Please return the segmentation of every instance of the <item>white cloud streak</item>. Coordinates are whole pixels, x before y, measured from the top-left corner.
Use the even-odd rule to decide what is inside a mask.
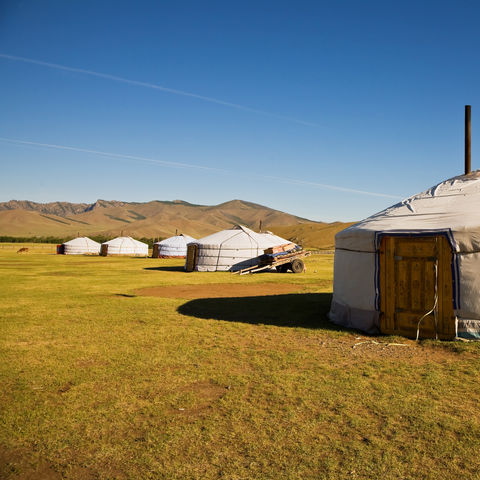
[[[92,76],[135,86],[148,88],[176,95],[185,96],[239,110],[271,117],[298,124],[311,127],[320,127],[320,125],[315,123],[301,120],[291,117],[265,111],[222,100],[207,96],[197,94],[150,83],[141,81],[133,80],[122,77],[80,68],[73,67],[22,57],[0,53],[0,58],[37,65],[49,68]]]
[[[179,162],[174,162],[161,160],[140,156],[123,154],[62,145],[21,140],[4,137],[0,137],[0,141],[17,145],[45,148],[83,153],[96,155],[114,159],[121,159],[133,161],[150,163],[169,168],[178,168],[208,171],[216,174],[233,175],[237,177],[242,177],[246,174],[229,170],[195,164],[191,164]],[[252,178],[262,179],[277,183],[308,186],[316,188],[325,189],[363,195],[393,199],[398,200],[404,198],[400,196],[361,190],[351,188],[296,179],[248,173],[248,178]]]

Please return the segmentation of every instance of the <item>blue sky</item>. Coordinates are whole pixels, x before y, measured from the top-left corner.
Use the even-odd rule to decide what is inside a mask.
[[[325,221],[361,219],[449,177],[463,173],[464,104],[472,104],[472,167],[477,169],[476,150],[480,120],[479,98],[480,72],[480,5],[473,1],[333,2],[228,2],[18,1],[0,1],[0,162],[0,201],[13,200],[92,202],[98,198],[137,201],[184,199],[193,203],[216,204],[238,197],[312,219]]]

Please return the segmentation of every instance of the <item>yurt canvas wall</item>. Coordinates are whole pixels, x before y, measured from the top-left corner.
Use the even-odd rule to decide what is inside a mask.
[[[104,242],[101,246],[101,255],[105,256],[110,255],[140,256],[148,256],[148,245],[142,242],[136,240],[130,237],[118,237],[107,242]]]
[[[329,317],[335,323],[373,333],[399,334],[411,337],[448,338],[460,337],[480,339],[480,171],[450,179],[405,200],[338,233],[335,240],[334,291]]]
[[[61,247],[60,252],[67,255],[81,255],[85,254],[98,255],[100,252],[100,243],[94,241],[87,237],[78,237],[62,244]]]
[[[187,253],[187,244],[197,240],[187,235],[181,234],[182,235],[177,235],[155,243],[153,246],[152,258],[185,258]]]
[[[232,229],[224,230],[210,235],[188,245],[186,265],[185,267],[187,271],[235,271],[255,265],[258,261],[258,257],[263,254],[265,249],[284,244],[289,243],[289,241],[279,237],[257,233],[243,226],[239,225]]]

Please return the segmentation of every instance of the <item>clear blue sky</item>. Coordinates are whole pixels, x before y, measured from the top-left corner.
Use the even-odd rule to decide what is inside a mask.
[[[94,202],[97,198],[136,201],[184,199],[193,203],[215,204],[239,197],[315,220],[358,220],[463,171],[463,105],[472,104],[472,167],[479,167],[476,154],[480,141],[480,4],[472,1],[433,1],[191,2],[63,1],[35,1],[1,0],[0,5],[0,138],[33,143],[29,144],[0,140],[0,201],[13,200]],[[41,147],[38,143],[71,147],[79,150]],[[114,153],[108,157],[80,150]],[[18,57],[54,65],[26,62]],[[379,196],[349,190],[383,194]]]

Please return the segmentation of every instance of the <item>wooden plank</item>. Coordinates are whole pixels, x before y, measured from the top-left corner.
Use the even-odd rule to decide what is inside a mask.
[[[396,262],[396,272],[397,280],[396,278],[397,286],[397,299],[395,307],[396,308],[406,309],[410,307],[409,296],[408,297],[409,289],[409,274],[410,262],[403,260]]]
[[[395,253],[395,239],[389,236],[386,240],[385,260],[386,280],[385,296],[386,300],[385,323],[385,328],[389,330],[395,329],[395,292],[396,288],[395,281],[395,263],[394,259]]]
[[[410,257],[427,257],[435,255],[435,242],[434,237],[426,237],[424,238],[396,238],[397,241],[395,250],[397,256]]]
[[[453,338],[455,335],[455,318],[453,308],[453,283],[451,267],[452,259],[452,253],[451,248],[446,239],[442,237],[439,243],[439,316],[438,314],[439,322],[438,329],[439,337],[444,338]]]
[[[421,283],[422,271],[424,268],[424,263],[420,260],[415,260],[410,262],[411,266],[411,279],[409,287],[409,291],[411,300],[410,306],[411,310],[416,311],[423,311],[423,291]]]
[[[423,309],[426,311],[430,310],[433,307],[435,299],[435,262],[430,260],[425,262],[424,277],[423,281],[424,295],[424,300]]]

